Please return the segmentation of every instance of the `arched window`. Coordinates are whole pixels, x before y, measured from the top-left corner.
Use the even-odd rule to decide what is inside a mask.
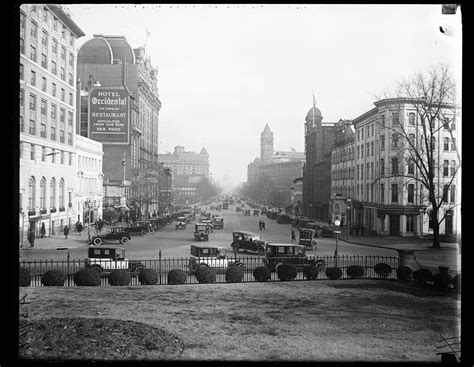
[[[65,187],[64,180],[62,177],[59,184],[59,206],[60,208],[64,208],[64,193]]]
[[[28,210],[31,211],[35,211],[36,197],[36,193],[35,186],[36,184],[35,179],[32,175],[29,180],[28,202]]]
[[[42,177],[40,183],[40,207],[41,209],[45,209],[46,205],[46,178],[44,177]]]
[[[50,182],[50,208],[55,208],[56,189],[56,182],[55,178],[52,178]]]

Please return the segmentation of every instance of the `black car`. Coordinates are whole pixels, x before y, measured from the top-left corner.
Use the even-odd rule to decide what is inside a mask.
[[[140,222],[130,223],[128,226],[124,227],[128,231],[131,233],[138,233],[142,236],[143,236],[152,232],[153,231],[151,223],[147,221],[138,221]]]
[[[108,232],[94,235],[91,239],[90,245],[99,245],[104,242],[108,242],[115,241],[120,243],[125,244],[131,239],[131,234],[126,228],[122,227],[114,227],[116,228],[111,228]]]
[[[252,232],[244,231],[239,231],[237,232],[233,232],[233,241],[231,245],[235,252],[238,252],[242,250],[246,251],[255,252],[260,255],[265,255],[265,246],[269,243],[261,239],[260,235]]]

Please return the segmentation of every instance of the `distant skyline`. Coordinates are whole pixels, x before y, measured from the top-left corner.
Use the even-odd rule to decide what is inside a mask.
[[[460,7],[455,15],[442,15],[441,5],[400,5],[394,4],[372,5],[305,5],[149,4],[67,4],[73,19],[86,35],[77,41],[78,48],[95,34],[124,35],[133,48],[144,46],[153,66],[158,69],[158,87],[162,106],[159,119],[159,153],[172,152],[176,145],[184,146],[186,150],[199,152],[204,146],[210,155],[210,171],[216,181],[242,182],[247,180],[247,165],[260,155],[260,135],[267,122],[274,135],[274,151],[304,150],[304,124],[306,115],[313,103],[313,93],[324,122],[336,122],[340,119],[353,119],[372,108],[377,96],[398,81],[441,62],[449,65],[461,88],[461,47],[462,31]],[[440,33],[440,26],[449,32]]]

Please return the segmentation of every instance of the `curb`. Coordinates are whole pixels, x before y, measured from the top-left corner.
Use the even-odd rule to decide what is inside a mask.
[[[358,242],[357,242],[342,238],[338,238],[338,240],[344,241],[344,242],[362,246],[381,248],[396,250],[399,250],[399,248],[390,246],[376,245]],[[430,251],[435,249],[425,248],[420,248],[414,247],[412,248],[403,248],[405,249],[409,249],[415,251]],[[458,249],[453,247],[442,247],[439,249],[458,251]],[[425,243],[414,243],[413,246],[421,246]]]

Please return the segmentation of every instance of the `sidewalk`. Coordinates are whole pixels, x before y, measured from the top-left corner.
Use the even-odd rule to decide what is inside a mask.
[[[402,237],[373,235],[366,235],[362,236],[361,234],[352,236],[348,236],[348,231],[347,227],[343,227],[338,237],[338,240],[358,245],[376,247],[398,250],[430,251],[438,251],[440,250],[431,248],[433,240],[421,238]],[[458,251],[459,249],[458,243],[454,243],[442,242],[440,245],[442,250],[453,250]],[[327,226],[327,223],[315,220],[312,220],[320,226]]]
[[[87,229],[80,234],[76,232],[70,232],[66,240],[64,234],[57,234],[47,237],[43,238],[37,237],[34,242],[34,248],[30,248],[29,242],[26,239],[23,243],[23,247],[19,250],[49,249],[56,249],[59,247],[71,248],[75,248],[87,245],[88,236]],[[95,233],[95,229],[93,233],[91,230],[91,237]]]

